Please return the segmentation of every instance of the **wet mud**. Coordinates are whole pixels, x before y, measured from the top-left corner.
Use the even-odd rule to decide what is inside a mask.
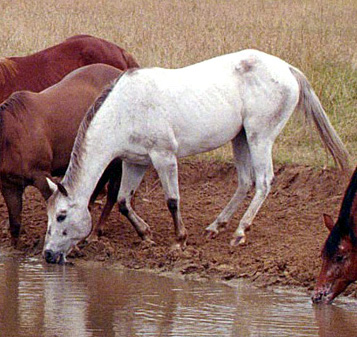
[[[322,214],[327,213],[336,218],[349,177],[336,170],[293,165],[275,166],[275,180],[271,192],[256,218],[247,236],[247,244],[233,249],[228,245],[232,235],[253,194],[251,193],[226,229],[214,239],[206,239],[205,229],[216,217],[234,193],[237,183],[236,174],[233,164],[204,160],[186,160],[179,163],[179,179],[181,195],[181,208],[183,219],[189,234],[187,248],[183,251],[171,250],[172,246],[175,242],[174,229],[170,214],[167,209],[160,183],[154,169],[148,172],[134,198],[134,207],[137,213],[150,225],[156,246],[150,246],[143,244],[131,225],[119,212],[117,208],[113,210],[104,229],[104,235],[99,241],[84,245],[77,251],[70,254],[71,259],[75,264],[78,259],[90,261],[100,261],[104,264],[118,263],[132,269],[149,269],[159,273],[172,272],[186,278],[201,279],[231,280],[245,278],[258,287],[303,287],[308,293],[313,289],[320,266],[320,251],[328,233],[322,222]],[[40,255],[46,228],[46,213],[45,204],[39,192],[33,188],[28,188],[25,194],[23,217],[23,231],[17,249],[11,248],[8,229],[6,205],[0,197],[0,250],[6,254],[31,256]],[[99,199],[92,211],[94,221],[98,220],[102,208],[105,202],[103,194]],[[352,284],[345,293],[356,297],[356,286]]]

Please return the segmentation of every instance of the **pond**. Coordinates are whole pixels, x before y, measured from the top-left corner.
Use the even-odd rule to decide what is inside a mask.
[[[240,281],[233,286],[211,282],[186,281],[145,272],[124,270],[95,263],[78,263],[74,266],[45,265],[40,258],[17,259],[0,256],[0,336],[8,337],[27,336],[51,337],[58,336],[83,337],[92,336],[279,336],[356,336],[357,326],[357,302],[350,300],[337,300],[335,305],[316,307],[311,304],[310,298],[303,293],[290,293],[286,291],[266,291],[252,287]]]

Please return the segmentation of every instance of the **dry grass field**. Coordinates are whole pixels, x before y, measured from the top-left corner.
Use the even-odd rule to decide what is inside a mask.
[[[107,39],[120,45],[133,54],[142,66],[180,67],[219,55],[247,48],[256,48],[280,57],[301,69],[308,77],[321,100],[333,124],[351,153],[353,165],[357,165],[357,47],[357,4],[356,0],[253,0],[249,1],[235,0],[90,0],[83,1],[63,0],[39,0],[35,1],[17,0],[0,1],[0,57],[29,54],[59,42],[70,36],[81,33],[90,34]],[[326,165],[326,155],[314,133],[299,118],[292,118],[275,145],[275,161],[282,163],[297,163],[311,165]],[[225,160],[230,160],[229,147],[216,151],[214,155]]]

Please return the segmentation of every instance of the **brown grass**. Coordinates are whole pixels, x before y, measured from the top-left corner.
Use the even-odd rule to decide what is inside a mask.
[[[301,69],[307,76],[322,102],[333,124],[352,155],[352,164],[357,165],[357,111],[356,107],[357,91],[357,42],[357,4],[355,0],[253,0],[249,1],[235,0],[148,0],[88,0],[84,1],[62,0],[40,0],[34,1],[14,0],[0,3],[0,17],[2,25],[0,32],[1,56],[26,55],[54,44],[74,34],[87,33],[110,40],[125,48],[134,55],[142,66],[180,67],[219,55],[247,48],[256,48],[280,57]],[[293,118],[275,144],[274,159],[279,162],[297,162],[312,165],[323,165],[326,161],[326,156],[314,132],[309,134],[304,123]],[[224,160],[230,159],[229,147],[214,153]]]

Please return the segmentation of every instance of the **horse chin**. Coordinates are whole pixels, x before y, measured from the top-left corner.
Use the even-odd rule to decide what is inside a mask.
[[[59,256],[58,262],[56,262],[60,265],[64,265],[66,262],[66,258],[65,254],[61,253]]]
[[[349,283],[350,282],[333,282],[332,284],[326,285],[321,288],[316,289],[314,294],[312,297],[312,302],[315,304],[331,304],[335,298],[345,290]]]
[[[331,304],[333,300],[333,299],[337,296],[332,293],[328,293],[318,292],[320,293],[316,293],[312,296],[312,300],[313,304],[319,304],[317,305],[327,304]]]
[[[44,257],[47,263],[54,264],[64,265],[66,262],[66,255],[62,252],[58,252],[54,253],[51,251],[48,250],[44,252]]]

